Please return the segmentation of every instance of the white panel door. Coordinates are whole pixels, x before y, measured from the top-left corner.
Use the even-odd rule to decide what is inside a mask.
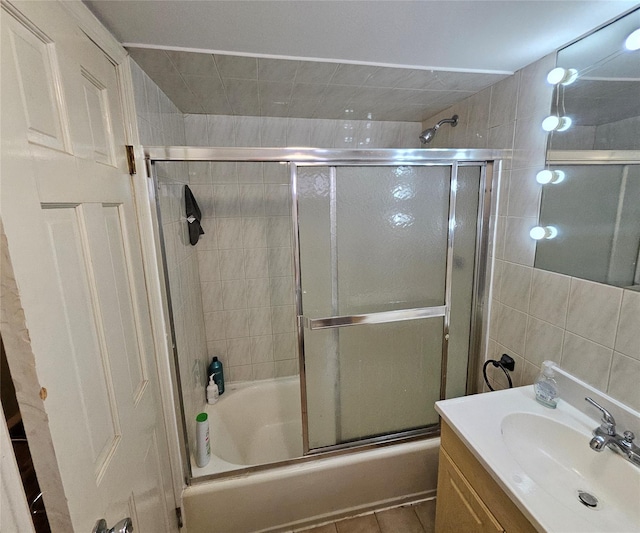
[[[54,524],[58,513],[68,513],[74,532],[90,532],[97,520],[104,517],[110,526],[130,515],[136,531],[152,533],[176,530],[170,466],[160,400],[151,323],[131,179],[126,166],[124,120],[117,66],[80,30],[74,20],[58,2],[16,2],[17,9],[2,9],[2,175],[1,214],[19,297],[48,424],[46,438],[50,438],[57,458],[56,470],[61,479],[68,508],[58,510],[44,492],[45,504]],[[24,408],[25,426],[30,411]]]

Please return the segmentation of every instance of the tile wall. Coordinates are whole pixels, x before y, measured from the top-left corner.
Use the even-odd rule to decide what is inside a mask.
[[[545,163],[546,135],[539,125],[550,109],[552,89],[545,81],[546,74],[554,65],[555,55],[550,55],[424,122],[423,127],[430,127],[437,121],[456,113],[461,117],[457,128],[441,127],[432,147],[449,147],[506,148],[514,150],[512,160],[506,162],[493,221],[496,227],[493,277],[491,287],[490,331],[487,358],[498,359],[502,353],[508,353],[516,359],[515,384],[529,384],[534,381],[543,360],[554,360],[567,370],[637,410],[640,410],[640,293],[570,277],[534,268],[535,244],[528,234],[529,229],[536,224],[542,188],[535,180],[535,174]],[[506,381],[501,371],[492,373],[494,388],[503,387]]]
[[[256,380],[298,374],[298,364],[296,350],[292,234],[288,166],[277,163],[191,163],[189,167],[190,185],[203,212],[203,226],[206,233],[197,247],[208,353],[219,356],[224,364],[228,381]],[[189,146],[240,146],[259,147],[312,146],[317,148],[398,147],[419,147],[420,123],[274,118],[192,114],[185,116],[186,141]]]
[[[189,183],[189,171],[186,163],[157,163],[158,189],[157,193],[160,204],[160,212],[171,292],[171,300],[186,419],[191,420],[201,411],[205,401],[206,374],[205,367],[208,357],[204,331],[203,307],[200,289],[200,279],[196,249],[190,245],[184,213],[184,185]],[[185,132],[183,115],[161,90],[133,61],[132,71],[140,144],[151,146],[164,145],[185,145]],[[195,442],[195,424],[188,424],[190,444]]]

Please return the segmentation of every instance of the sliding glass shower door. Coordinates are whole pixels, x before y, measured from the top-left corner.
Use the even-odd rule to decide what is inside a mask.
[[[298,237],[299,284],[298,305],[300,345],[302,351],[306,421],[305,448],[311,450],[417,430],[437,424],[438,418],[432,404],[444,395],[446,365],[450,343],[449,332],[452,319],[458,316],[456,343],[462,362],[455,363],[453,381],[466,382],[475,261],[477,214],[481,171],[479,166],[458,169],[454,163],[440,164],[294,166],[294,176]],[[464,224],[455,223],[455,204],[462,200],[465,204]],[[456,234],[466,249],[454,250]],[[458,190],[464,191],[465,199],[456,198]],[[452,318],[452,300],[458,302]],[[466,300],[457,296],[468,293]]]

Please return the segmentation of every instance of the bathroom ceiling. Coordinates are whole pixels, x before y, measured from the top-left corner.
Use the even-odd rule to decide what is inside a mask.
[[[222,1],[162,0],[84,0],[91,10],[129,50],[134,59],[174,102],[182,112],[313,118],[340,118],[420,121],[488,86],[634,6],[637,2],[622,0],[487,1],[479,0],[358,0],[354,1],[312,0],[240,0]]]

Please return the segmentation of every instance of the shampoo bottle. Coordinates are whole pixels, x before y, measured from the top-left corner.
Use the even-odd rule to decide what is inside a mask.
[[[551,361],[544,361],[542,371],[534,384],[534,388],[537,401],[549,408],[556,408],[558,401],[558,386],[556,380],[554,379],[553,362]]]
[[[222,362],[218,360],[218,357],[214,357],[208,369],[208,374],[214,376],[213,379],[218,388],[219,394],[221,395],[225,392],[224,383],[224,378],[223,367]]]
[[[201,468],[207,465],[210,459],[210,449],[209,430],[208,415],[205,413],[199,413],[196,418],[196,465]]]
[[[215,404],[219,397],[219,392],[218,387],[214,381],[214,376],[213,374],[209,376],[209,383],[206,389],[206,396],[208,404]]]

